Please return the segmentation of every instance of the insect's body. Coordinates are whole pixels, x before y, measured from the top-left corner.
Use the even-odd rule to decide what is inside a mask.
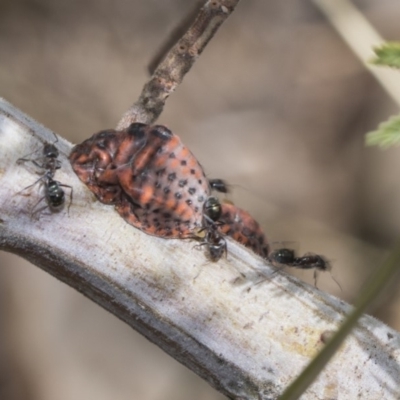
[[[295,258],[291,266],[303,269],[314,269],[322,271],[327,271],[331,269],[331,266],[329,262],[322,256],[316,254],[308,253],[301,257],[295,257]]]
[[[319,271],[330,271],[332,267],[328,260],[327,260],[322,256],[317,254],[311,253],[307,253],[302,256],[296,256],[295,251],[290,249],[285,248],[281,248],[270,253],[268,258],[274,266],[284,267],[285,266],[297,268],[302,269],[314,269],[314,280],[316,286],[317,280],[317,276]],[[340,288],[340,284],[335,280],[335,281]]]
[[[149,234],[163,237],[174,238],[190,237],[195,230],[201,228],[203,204],[210,194],[211,189],[202,167],[194,156],[175,134],[163,126],[152,126],[134,122],[128,129],[122,131],[108,130],[96,134],[73,149],[70,156],[72,167],[78,176],[103,203],[114,204],[116,209],[127,222]]]
[[[65,202],[65,193],[62,187],[66,185],[63,185],[59,182],[52,179],[53,178],[49,178],[44,182],[45,188],[45,198],[48,206],[52,212],[57,212],[61,210],[64,206]]]
[[[325,271],[330,270],[331,267],[328,261],[322,256],[317,254],[311,253],[307,253],[302,256],[296,256],[294,250],[285,248],[281,248],[270,253],[268,257],[270,261],[274,264],[285,265],[302,269],[316,269],[321,271]]]
[[[32,215],[34,215],[46,208],[49,208],[51,212],[58,212],[65,206],[65,193],[63,187],[70,189],[70,202],[68,208],[69,209],[72,201],[73,191],[72,187],[68,185],[65,185],[53,179],[57,170],[61,168],[61,162],[58,158],[59,156],[59,152],[56,146],[52,143],[46,142],[43,146],[42,156],[35,159],[31,158],[21,158],[17,160],[18,164],[29,162],[40,169],[37,173],[42,176],[31,185],[23,189],[23,191],[36,185],[39,184],[39,186],[44,188],[44,195],[36,204],[33,208]],[[42,200],[46,200],[46,205],[38,209],[34,209]]]

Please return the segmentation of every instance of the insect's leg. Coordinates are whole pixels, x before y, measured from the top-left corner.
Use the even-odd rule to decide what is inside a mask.
[[[41,183],[41,185],[43,184],[43,180],[44,176],[42,176],[32,184],[28,186],[16,193],[17,194],[19,194],[27,189],[28,189],[34,186],[39,182]],[[42,182],[40,182],[41,180]]]
[[[69,188],[70,189],[70,193],[69,197],[70,197],[68,206],[67,211],[69,216],[69,213],[70,207],[73,201],[73,187],[69,185],[61,184],[58,185],[61,187]]]
[[[314,278],[314,285],[317,289],[318,288],[317,284],[318,274],[318,270],[316,269],[314,269],[314,276],[313,274]]]
[[[35,211],[35,209],[41,201],[42,202],[45,198],[45,196],[44,196],[40,198],[32,208],[31,214],[31,218],[32,218],[43,210],[49,207],[48,206],[46,203],[43,207],[41,207]]]

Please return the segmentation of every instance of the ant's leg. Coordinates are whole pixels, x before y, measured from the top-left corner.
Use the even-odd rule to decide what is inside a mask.
[[[48,206],[47,204],[40,208],[36,210],[35,209],[38,205],[39,203],[45,199],[45,196],[41,197],[43,198],[38,199],[40,200],[32,207],[31,215],[31,219],[32,218],[43,210],[47,208],[48,208]]]
[[[44,163],[43,157],[42,157],[38,160],[41,160],[41,163],[38,162],[37,159],[35,159],[21,158],[17,160],[17,164],[20,165],[23,163],[31,162],[29,163],[31,163],[42,170],[46,169],[44,167],[43,161]],[[38,173],[37,171],[34,172]]]
[[[318,270],[316,269],[314,269],[314,285],[317,289],[318,288],[317,284],[318,274]]]
[[[70,199],[67,210],[69,216],[69,213],[70,207],[73,201],[73,187],[69,185],[61,184],[58,185],[61,187],[65,187],[70,189],[70,196],[69,194]]]
[[[41,177],[32,184],[28,186],[16,193],[17,194],[19,194],[27,189],[28,189],[34,186],[39,182],[40,182],[40,186],[41,185],[44,183],[39,181],[44,181],[43,180],[44,176]]]

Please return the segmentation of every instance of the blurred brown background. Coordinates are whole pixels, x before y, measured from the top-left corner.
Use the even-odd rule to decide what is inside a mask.
[[[398,110],[310,1],[247,0],[242,2],[214,38],[177,91],[169,100],[160,121],[178,134],[200,160],[210,176],[224,178],[234,185],[231,200],[252,213],[263,226],[271,241],[297,241],[300,253],[311,251],[326,255],[334,264],[333,274],[344,290],[339,289],[328,273],[320,275],[318,286],[351,302],[373,267],[378,265],[400,232],[400,180],[397,172],[399,149],[384,151],[364,147],[364,134]],[[197,2],[186,0],[29,0],[1,0],[0,8],[0,95],[45,125],[74,142],[79,142],[100,129],[114,127],[122,114],[136,99],[147,77],[146,66],[169,34]],[[2,252],[0,259],[0,399],[10,400],[135,399],[218,399],[223,398],[205,383],[114,317],[69,288],[17,257]],[[396,0],[360,0],[355,2],[383,37],[390,40],[400,39],[400,3]],[[373,314],[395,328],[400,329],[400,298],[395,291],[377,306]],[[299,273],[301,278],[312,282],[312,271]]]

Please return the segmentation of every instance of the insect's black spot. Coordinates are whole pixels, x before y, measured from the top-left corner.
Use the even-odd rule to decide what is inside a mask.
[[[202,180],[200,179],[199,178],[198,182],[201,186],[202,184]]]
[[[192,200],[191,199],[187,199],[189,200],[186,200],[186,203],[190,206],[192,204]]]
[[[196,188],[192,188],[194,187],[190,188],[189,189],[188,191],[190,195],[192,195],[196,192]]]
[[[177,199],[181,199],[182,198],[182,194],[180,192],[176,192],[175,194],[175,198]]]
[[[148,180],[148,170],[146,169],[142,171],[140,175],[141,181],[144,182]]]
[[[160,209],[155,209],[153,210],[152,211],[153,214],[158,214],[160,211]],[[156,221],[156,218],[155,219]]]
[[[161,184],[158,180],[155,184],[155,188],[158,189],[160,189],[162,185]]]
[[[169,154],[169,158],[173,159],[176,158],[175,154],[176,153],[172,152]]]
[[[162,153],[164,149],[163,146],[160,146],[157,150],[157,154],[161,154]]]
[[[196,206],[194,210],[196,213],[199,211],[199,207]]]
[[[181,166],[186,166],[187,165],[187,161],[185,160],[183,160],[180,162]]]
[[[168,176],[168,180],[172,182],[173,181],[176,179],[176,173],[170,173]]]
[[[167,220],[168,220],[172,217],[171,213],[166,212],[162,214],[162,217],[166,219]]]
[[[151,206],[150,203],[148,203],[145,205],[145,209],[148,210],[149,210]]]
[[[169,187],[165,187],[163,190],[165,194],[169,194],[170,192],[171,191]]]
[[[193,176],[196,172],[196,170],[195,169],[191,169],[190,172]]]
[[[157,177],[158,176],[161,176],[165,174],[166,170],[167,169],[163,168],[159,170],[156,172]]]
[[[198,197],[198,201],[200,202],[204,202],[205,198],[204,200],[204,195],[203,197],[202,195]]]
[[[178,184],[181,188],[187,185],[188,181],[186,180],[180,180]]]

